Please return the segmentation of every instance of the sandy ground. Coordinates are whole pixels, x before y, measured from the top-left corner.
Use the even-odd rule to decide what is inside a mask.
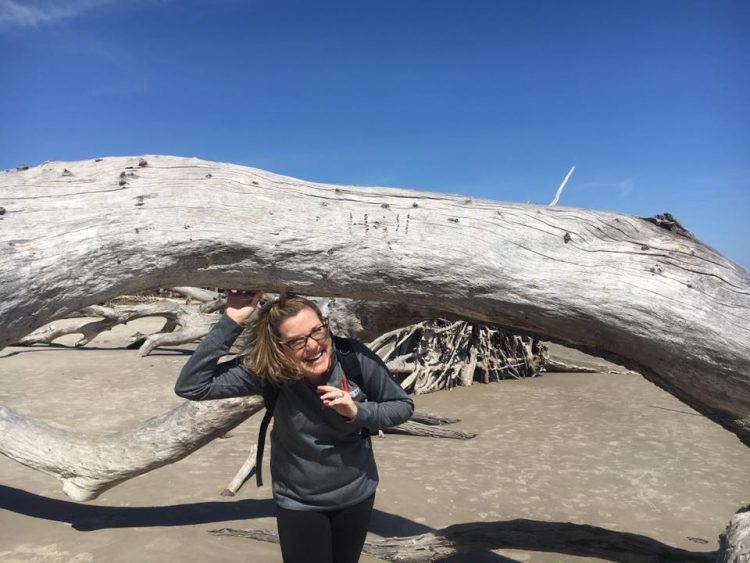
[[[635,374],[607,374],[612,365],[563,350],[570,358],[601,364],[603,374],[548,374],[538,379],[482,385],[415,398],[419,410],[462,418],[461,428],[481,433],[475,440],[461,441],[394,436],[374,440],[381,477],[370,539],[416,534],[462,522],[526,519],[539,522],[565,522],[598,526],[613,538],[625,531],[694,552],[715,551],[718,537],[734,511],[750,502],[750,452],[733,436]],[[206,531],[218,528],[275,528],[269,487],[258,489],[249,481],[234,499],[218,495],[242,463],[257,435],[257,415],[223,439],[217,440],[182,461],[121,484],[88,504],[69,501],[55,479],[0,456],[0,560],[4,562],[206,562],[251,561],[261,563],[281,561],[277,546],[244,539],[209,535]],[[130,333],[155,328],[153,321],[139,321],[105,334],[83,349],[58,347],[8,348],[0,352],[0,403],[61,428],[102,436],[126,428],[181,404],[171,389],[190,348],[161,350],[146,359],[121,348]],[[596,561],[566,554],[528,551],[517,549],[458,555],[450,561],[520,561],[541,562]],[[378,561],[363,555],[363,562]],[[71,344],[75,336],[60,340]]]

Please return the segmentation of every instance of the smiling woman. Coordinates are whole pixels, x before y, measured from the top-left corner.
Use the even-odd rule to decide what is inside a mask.
[[[413,414],[413,403],[393,379],[382,361],[359,342],[332,338],[326,321],[315,303],[301,297],[281,298],[261,308],[251,326],[250,351],[245,357],[219,363],[248,322],[260,301],[261,291],[241,293],[228,292],[226,313],[204,340],[181,372],[175,388],[178,395],[194,400],[215,399],[257,394],[275,397],[266,404],[275,421],[272,437],[271,470],[282,554],[285,562],[354,562],[358,560],[367,531],[379,478],[368,433],[402,423]],[[353,371],[349,360],[339,361],[339,354],[353,352],[357,363]],[[336,342],[348,350],[337,350]]]
[[[310,382],[318,383],[331,366],[331,342],[325,321],[317,305],[310,300],[298,298],[287,299],[283,297],[267,305],[257,318],[250,336],[250,346],[254,352],[245,357],[245,367],[256,373],[260,373],[277,387],[282,387],[303,377]],[[244,323],[242,317],[238,315],[237,322]],[[236,314],[229,308],[227,314]]]

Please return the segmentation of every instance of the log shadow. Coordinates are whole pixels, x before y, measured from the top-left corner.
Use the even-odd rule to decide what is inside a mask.
[[[487,559],[474,558],[478,553],[496,555],[486,550],[495,549],[508,549],[545,552],[583,557],[594,557],[610,561],[625,563],[656,563],[663,562],[686,563],[714,563],[719,552],[692,551],[674,547],[642,534],[616,531],[596,526],[566,522],[551,522],[522,519],[504,521],[461,523],[420,535],[369,542],[365,549],[366,553],[391,561],[409,560],[410,555],[421,554],[430,560],[457,563],[468,560],[475,561],[491,561]],[[447,552],[452,555],[439,559],[434,557]]]
[[[369,531],[383,538],[389,538],[419,535],[436,531],[433,528],[398,515],[374,509],[369,526]],[[515,560],[486,550],[480,550],[471,552],[471,563],[519,563]],[[465,554],[458,555],[440,559],[441,563],[465,563],[467,559]]]
[[[92,346],[88,345],[79,347],[72,345],[60,344],[55,342],[47,344],[36,344],[27,346],[13,345],[13,347],[21,349],[16,350],[0,355],[0,359],[4,359],[23,354],[36,353],[41,353],[47,351],[72,351],[81,352],[121,351],[129,349],[127,347],[119,346]],[[159,347],[150,353],[148,357],[155,356],[189,356],[193,354],[194,350],[185,348],[181,348]]]
[[[394,514],[375,509],[369,530],[383,538],[406,538],[423,534],[432,534],[449,539],[456,547],[456,554],[439,560],[445,563],[461,563],[466,561],[468,552],[472,562],[514,563],[513,559],[493,553],[488,549],[511,549],[548,552],[589,557],[594,556],[611,561],[637,563],[669,561],[685,563],[715,561],[716,552],[694,552],[673,547],[646,536],[582,524],[537,521],[521,519],[505,521],[457,524],[441,530],[435,529]],[[30,517],[68,523],[78,531],[136,527],[167,527],[275,517],[275,504],[272,499],[256,500],[252,499],[204,502],[152,507],[118,507],[89,505],[46,497],[8,486],[0,485],[0,508]]]
[[[275,517],[275,504],[271,499],[257,500],[248,499],[222,502],[218,501],[163,506],[141,507],[123,507],[97,506],[50,498],[0,484],[0,508],[31,517],[68,523],[75,529],[81,531],[92,531],[102,529],[136,527],[168,527],[268,517]]]

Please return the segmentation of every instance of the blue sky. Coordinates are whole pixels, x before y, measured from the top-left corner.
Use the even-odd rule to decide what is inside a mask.
[[[609,210],[644,216],[670,212],[698,237],[747,268],[750,262],[750,2],[743,0],[558,0],[441,1],[437,0],[321,1],[254,0],[0,0],[0,168],[37,164],[45,160],[153,153],[192,156],[253,166],[322,182],[407,187],[509,201],[548,204],[570,166],[577,167],[558,204]]]

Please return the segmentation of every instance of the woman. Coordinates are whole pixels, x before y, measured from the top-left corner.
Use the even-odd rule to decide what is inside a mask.
[[[284,562],[357,562],[363,545],[373,505],[378,476],[370,440],[362,437],[363,427],[373,431],[397,425],[407,420],[413,412],[413,403],[390,375],[384,363],[361,343],[350,341],[361,369],[361,388],[345,376],[325,320],[317,306],[309,300],[298,297],[282,298],[260,309],[251,327],[249,355],[219,364],[247,323],[262,296],[261,292],[246,294],[228,292],[225,313],[204,339],[180,374],[175,389],[177,395],[194,400],[215,399],[263,393],[264,381],[280,390],[274,410],[274,426],[271,436],[271,466],[273,496],[277,506],[277,523]]]

